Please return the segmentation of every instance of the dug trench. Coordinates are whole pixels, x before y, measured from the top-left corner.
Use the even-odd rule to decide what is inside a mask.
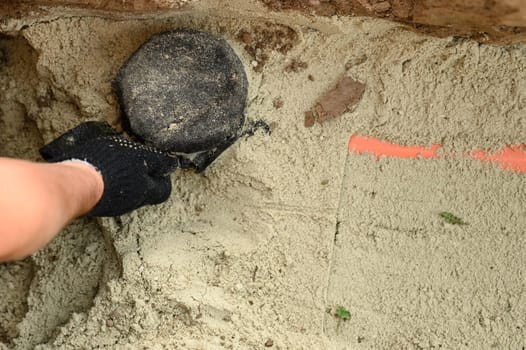
[[[38,344],[47,342],[54,337],[59,327],[65,323],[76,313],[86,312],[93,304],[93,300],[98,293],[103,293],[103,286],[110,280],[120,276],[120,262],[109,237],[94,220],[80,219],[68,227],[46,248],[30,257],[18,262],[0,264],[0,292],[2,296],[0,303],[0,346],[29,349]],[[44,141],[39,128],[37,115],[54,104],[68,104],[72,110],[76,108],[73,101],[57,97],[52,86],[40,76],[37,70],[37,54],[23,37],[1,36],[0,41],[0,88],[3,92],[0,96],[0,156],[26,159],[35,161],[39,159],[38,150]]]
[[[265,257],[267,253],[256,253],[255,249],[261,240],[273,239],[274,216],[251,208],[254,217],[265,217],[264,223],[256,223],[242,209],[243,203],[226,209],[221,206],[225,198],[231,202],[241,199],[268,197],[270,186],[233,168],[219,183],[211,177],[180,173],[174,177],[174,195],[166,207],[173,208],[170,217],[148,214],[148,208],[118,219],[107,218],[99,220],[80,219],[66,228],[49,246],[22,262],[1,265],[1,290],[7,297],[0,302],[0,348],[31,349],[35,347],[88,346],[112,347],[118,344],[134,343],[138,339],[148,341],[152,333],[181,345],[193,338],[197,326],[201,330],[205,319],[211,329],[209,337],[224,337],[226,342],[240,342],[249,347],[268,342],[268,335],[247,336],[223,325],[244,323],[232,314],[233,300],[225,295],[220,285],[231,285],[239,294],[248,292],[233,280],[220,278],[224,274],[245,274],[247,267],[245,262],[233,269],[230,247],[236,254]],[[253,69],[247,67],[253,81],[261,80],[261,70],[272,55],[285,54],[299,42],[298,34],[287,26],[265,22],[248,25],[240,21],[206,23],[205,18],[191,19],[172,18],[161,21],[132,21],[125,23],[96,19],[62,18],[41,24],[37,22],[10,36],[3,36],[0,43],[2,91],[1,102],[0,156],[40,161],[38,148],[66,130],[85,120],[102,118],[119,129],[118,107],[110,83],[118,67],[134,49],[155,32],[184,24],[228,35],[238,41],[237,51],[246,50],[245,59],[251,59]],[[281,265],[291,260],[277,251],[273,264],[248,262],[250,279],[257,285],[250,293],[270,293],[262,286],[265,277],[283,273]],[[156,243],[177,239],[162,246],[170,252],[151,252]],[[254,89],[248,101],[255,106],[261,103]],[[92,34],[107,25],[114,29],[98,31],[101,42]],[[103,331],[106,335],[93,340],[93,335]],[[188,269],[178,274],[178,265]],[[176,331],[181,341],[170,337]],[[231,193],[221,193],[225,188],[234,189]],[[220,321],[220,330],[211,326]],[[202,272],[208,286],[202,282]]]

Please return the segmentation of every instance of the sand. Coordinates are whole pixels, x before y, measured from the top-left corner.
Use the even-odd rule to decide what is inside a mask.
[[[0,349],[71,349],[94,348],[123,349],[343,349],[520,348],[526,345],[525,218],[525,176],[464,158],[465,152],[480,148],[496,150],[505,145],[524,143],[526,91],[525,46],[487,46],[466,39],[422,37],[395,24],[373,19],[338,17],[326,18],[270,12],[255,2],[199,1],[184,11],[159,17],[111,18],[101,14],[86,17],[71,11],[3,22],[0,29],[17,38],[1,38],[0,155],[38,160],[37,147],[84,120],[106,120],[119,128],[119,114],[110,83],[122,62],[150,35],[169,28],[191,27],[222,35],[242,58],[249,80],[249,120],[264,119],[274,128],[271,136],[260,132],[231,146],[204,174],[181,172],[173,174],[173,194],[165,204],[140,209],[123,217],[76,221],[61,233],[50,246],[25,261],[0,266]],[[375,159],[366,155],[350,155],[347,150],[348,137],[355,132],[407,145],[441,143],[449,156],[438,160]],[[367,84],[363,98],[350,113],[306,129],[304,125],[304,113],[344,75]],[[469,224],[458,226],[447,224],[438,214],[443,211],[453,212]],[[350,311],[350,320],[338,320],[334,312],[339,305]]]

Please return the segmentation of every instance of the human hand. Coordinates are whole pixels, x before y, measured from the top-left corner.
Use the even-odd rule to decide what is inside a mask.
[[[40,149],[41,156],[48,162],[59,162],[69,160],[80,160],[88,163],[97,169],[103,177],[104,185],[104,191],[101,199],[87,215],[92,216],[118,216],[143,206],[151,204],[157,204],[167,200],[171,192],[170,173],[180,167],[180,161],[178,157],[167,154],[155,148],[146,146],[126,139],[111,128],[106,122],[86,122],[68,131]]]

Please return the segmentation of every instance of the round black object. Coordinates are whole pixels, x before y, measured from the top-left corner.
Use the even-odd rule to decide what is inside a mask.
[[[242,63],[228,43],[223,39],[201,31],[186,29],[179,29],[154,35],[137,50],[124,64],[120,69],[114,85],[123,114],[123,125],[125,129],[143,141],[165,151],[187,153],[191,153],[218,148],[224,149],[236,140],[244,124],[248,82]]]

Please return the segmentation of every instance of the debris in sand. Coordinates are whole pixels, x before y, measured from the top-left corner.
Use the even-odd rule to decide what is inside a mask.
[[[308,111],[306,112],[305,113],[304,126],[307,127],[312,127],[315,123],[315,119],[314,114],[312,111]]]
[[[312,127],[316,121],[321,124],[330,119],[338,117],[348,110],[355,106],[362,96],[366,85],[349,77],[343,77],[336,85],[336,86],[321,97],[318,101],[311,109],[305,113],[305,127]]]
[[[451,213],[447,212],[442,212],[438,214],[444,219],[444,221],[452,225],[466,225],[466,223],[461,219],[455,215]]]
[[[279,108],[283,107],[284,103],[283,99],[280,97],[276,97],[273,101],[273,107],[276,109],[281,109]]]
[[[300,42],[300,38],[297,32],[289,26],[267,22],[265,23],[243,28],[237,35],[237,39],[242,43],[244,48],[256,64],[252,64],[254,71],[261,73],[268,60],[269,60],[272,52],[277,52],[284,55]]]
[[[284,69],[285,72],[289,73],[294,72],[292,73],[297,73],[306,69],[307,67],[308,69],[308,63],[300,60],[298,59],[292,59],[292,60]]]
[[[382,1],[372,5],[372,7],[377,14],[382,14],[388,12],[391,8],[391,4],[387,1]]]
[[[353,57],[348,60],[345,64],[345,69],[348,70],[349,70],[354,67],[362,64],[367,61],[367,56],[364,54],[357,57]]]

